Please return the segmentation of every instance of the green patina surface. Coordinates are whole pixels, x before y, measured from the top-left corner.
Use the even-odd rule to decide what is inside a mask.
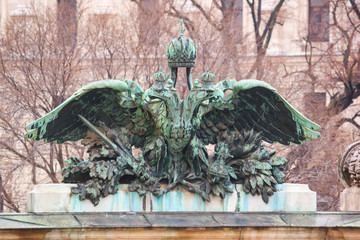
[[[80,199],[89,199],[96,205],[101,198],[117,192],[118,185],[123,182],[130,182],[130,190],[144,194],[149,191],[159,196],[180,185],[208,200],[210,193],[224,198],[226,192],[233,192],[228,186],[231,183],[243,183],[245,192],[260,195],[266,203],[275,190],[275,184],[281,183],[284,176],[283,171],[286,160],[265,149],[262,144],[262,140],[272,143],[277,142],[287,145],[292,142],[298,144],[321,136],[316,130],[321,127],[305,117],[295,109],[269,84],[256,80],[223,80],[213,86],[215,76],[208,71],[201,75],[201,84],[198,79],[192,80],[191,69],[194,65],[197,50],[192,40],[183,38],[183,28],[180,37],[173,40],[167,47],[168,62],[170,70],[169,77],[161,70],[154,75],[155,83],[145,91],[136,83],[130,80],[107,80],[94,82],[80,89],[64,102],[48,114],[28,125],[29,132],[24,137],[58,143],[82,140],[83,144],[88,146],[89,158],[85,160],[70,156],[67,161],[69,166],[63,169],[63,182],[80,183],[72,192],[80,194]],[[174,87],[176,83],[178,67],[185,67],[189,93],[182,100]],[[140,149],[141,153],[136,158],[133,154],[134,147]],[[209,144],[214,145],[214,153],[208,152]],[[160,188],[160,183],[167,183],[166,188]],[[232,92],[225,97],[226,90]]]

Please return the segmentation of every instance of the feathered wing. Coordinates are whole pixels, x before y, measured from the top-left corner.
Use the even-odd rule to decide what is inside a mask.
[[[124,127],[134,135],[132,143],[137,147],[144,143],[145,137],[151,134],[154,130],[154,122],[151,117],[141,105],[143,92],[142,88],[137,84],[130,80],[104,80],[91,83],[81,88],[65,101],[43,117],[27,125],[26,128],[30,131],[25,134],[25,137],[37,140],[43,140],[47,142],[52,142],[61,143],[67,141],[76,141],[84,138],[89,130],[87,126],[81,121],[78,115],[81,115],[93,124],[95,124],[99,121],[103,122],[109,127]],[[134,104],[137,100],[139,104]]]
[[[298,144],[320,136],[315,130],[321,129],[319,125],[306,118],[287,102],[275,89],[265,82],[256,80],[243,80],[239,81],[231,80],[225,80],[218,83],[215,87],[220,89],[224,92],[231,90],[231,94],[226,97],[223,105],[215,107],[203,116],[201,125],[197,130],[197,135],[201,137],[205,144],[216,144],[219,140],[220,134],[228,129],[235,129],[239,131],[248,130],[252,129],[258,132],[261,132],[264,140],[270,143],[278,142],[288,146],[292,142]]]

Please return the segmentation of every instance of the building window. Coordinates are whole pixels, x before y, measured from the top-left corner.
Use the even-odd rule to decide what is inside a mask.
[[[229,35],[233,37],[235,41],[241,41],[242,37],[243,19],[243,0],[226,0],[223,2],[224,6],[225,12],[224,12],[226,16],[225,17],[227,25],[227,29],[229,30]]]
[[[309,40],[312,41],[317,41],[322,42],[329,41],[329,1],[327,0],[309,0]]]
[[[77,35],[77,28],[78,24],[77,19],[77,1],[75,0],[57,0],[58,6],[58,23],[59,37],[63,40],[65,44],[70,46],[76,43]]]
[[[158,0],[142,0],[140,1],[139,2],[139,13],[138,17],[139,21],[139,42],[143,44],[146,44],[150,46],[155,46],[158,44],[159,36],[159,22],[161,14],[159,7],[159,3]]]

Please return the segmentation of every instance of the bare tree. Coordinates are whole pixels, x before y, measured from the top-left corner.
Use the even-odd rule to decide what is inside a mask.
[[[223,46],[226,46],[221,50],[227,52],[227,57],[230,64],[234,66],[237,79],[241,79],[244,74],[244,78],[251,78],[256,72],[256,79],[263,79],[263,71],[264,67],[263,62],[266,55],[266,51],[269,46],[274,28],[277,23],[278,16],[285,0],[279,0],[268,17],[264,15],[262,9],[262,0],[245,0],[250,10],[254,32],[247,35],[244,34],[242,23],[243,13],[243,0],[212,0],[210,8],[206,8],[203,3],[201,3],[195,0],[191,0],[192,4],[199,10],[201,14],[214,29],[219,32],[221,37]],[[242,55],[244,55],[241,44],[247,38],[252,38],[253,35],[256,47],[255,48],[255,52],[256,56],[252,65],[245,73],[241,73],[238,67],[238,62]],[[172,4],[169,8],[168,13],[172,16],[185,19],[185,22],[190,30],[194,30],[194,20],[187,18]]]
[[[359,63],[359,40],[360,20],[357,14],[358,10],[358,6],[354,5],[351,7],[348,6],[347,1],[341,0],[330,1],[330,20],[329,29],[334,36],[329,43],[327,48],[322,49],[307,36],[304,40],[306,41],[306,60],[308,68],[303,71],[311,80],[313,85],[321,86],[330,96],[330,102],[327,109],[329,115],[334,116],[340,113],[349,107],[354,102],[352,101],[360,96],[360,91],[359,72],[360,68]],[[329,68],[324,68],[325,64]]]
[[[132,60],[129,56],[132,56],[132,50],[129,43],[132,42],[132,37],[130,33],[131,31],[125,21],[118,16],[109,14],[100,14],[91,16],[89,23],[87,25],[89,33],[88,39],[86,47],[88,48],[92,69],[91,69],[95,79],[107,79],[126,78],[131,70],[130,64]]]
[[[15,174],[20,170],[31,167],[29,176],[33,184],[39,183],[39,173],[45,174],[52,182],[59,182],[59,172],[64,166],[64,160],[72,151],[77,151],[80,157],[85,152],[80,148],[73,148],[71,144],[57,145],[53,143],[46,145],[23,139],[25,124],[42,116],[53,109],[66,99],[80,83],[80,65],[85,56],[83,51],[79,47],[84,43],[82,37],[77,31],[77,23],[82,15],[82,11],[77,11],[76,18],[69,21],[64,21],[65,12],[74,10],[63,4],[54,10],[43,6],[34,5],[30,15],[12,17],[7,24],[6,33],[0,40],[0,80],[2,84],[1,93],[0,134],[1,132],[0,148],[1,156],[9,167],[3,172]],[[5,201],[7,201],[11,187],[3,178],[2,191]],[[25,174],[20,182],[26,180],[28,174]],[[14,204],[11,209],[18,211]]]
[[[260,30],[262,29],[261,24],[264,20],[261,13],[262,1],[260,0],[256,2],[253,0],[246,0],[249,7],[250,7],[255,36],[256,50],[256,57],[255,61],[246,76],[247,79],[256,71],[256,77],[261,80],[263,76],[262,70],[263,72],[263,65],[262,67],[263,60],[266,54],[266,50],[268,49],[271,39],[274,28],[277,23],[277,18],[282,6],[283,6],[284,0],[279,0],[268,18],[265,22],[265,25],[262,31]]]
[[[328,105],[315,105],[312,111],[307,114],[323,126],[321,140],[305,144],[300,148],[292,150],[289,155],[288,176],[289,182],[297,182],[308,183],[318,194],[318,210],[337,210],[339,206],[339,193],[343,188],[337,176],[337,159],[348,144],[354,140],[351,133],[355,128],[360,129],[357,119],[360,115],[354,104],[360,93],[359,39],[360,22],[358,6],[351,1],[341,0],[332,0],[328,6],[329,12],[329,24],[325,30],[331,34],[326,42],[318,42],[312,38],[310,33],[304,37],[305,44],[305,58],[306,68],[290,74],[298,74],[306,79],[303,83],[311,87],[303,86],[314,93],[317,88],[326,92],[330,99]],[[309,97],[306,104],[312,106]],[[348,125],[343,127],[344,123],[350,123],[354,126]],[[322,186],[332,186],[325,188]],[[355,132],[358,138],[359,134]]]
[[[2,179],[1,172],[0,175],[0,212],[3,212],[6,206],[10,211],[19,212],[20,212],[20,207],[18,204],[9,193],[5,187],[5,186]]]

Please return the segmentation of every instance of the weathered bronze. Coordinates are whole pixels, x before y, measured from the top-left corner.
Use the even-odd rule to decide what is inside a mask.
[[[338,175],[343,185],[347,188],[349,188],[355,186],[360,187],[360,141],[352,143],[348,146],[342,155],[339,159],[338,164]]]
[[[80,183],[72,192],[80,194],[80,199],[89,199],[96,205],[101,198],[117,192],[119,183],[130,182],[130,190],[144,194],[149,191],[156,195],[160,195],[180,185],[208,200],[210,193],[224,197],[226,192],[232,192],[229,183],[243,183],[246,193],[260,194],[266,203],[275,190],[275,184],[282,182],[285,158],[276,156],[262,146],[262,140],[271,143],[277,142],[287,145],[292,142],[298,144],[321,135],[315,131],[321,127],[305,117],[297,111],[268,84],[257,80],[223,80],[213,86],[215,76],[208,71],[201,75],[201,85],[197,79],[192,80],[191,69],[194,65],[197,50],[192,40],[183,38],[183,28],[180,37],[171,41],[167,48],[168,63],[170,70],[169,78],[161,69],[154,75],[155,83],[145,91],[135,82],[128,80],[107,80],[90,83],[76,92],[68,99],[48,114],[28,125],[29,132],[24,135],[32,139],[58,143],[82,140],[83,144],[88,146],[89,158],[84,160],[69,156],[68,162],[69,166],[63,169],[63,182]],[[178,67],[186,67],[189,94],[181,100],[175,88]],[[210,145],[215,145],[213,154],[206,149]],[[139,149],[142,153],[134,156],[135,149]],[[159,183],[167,183],[166,187],[161,188]]]

